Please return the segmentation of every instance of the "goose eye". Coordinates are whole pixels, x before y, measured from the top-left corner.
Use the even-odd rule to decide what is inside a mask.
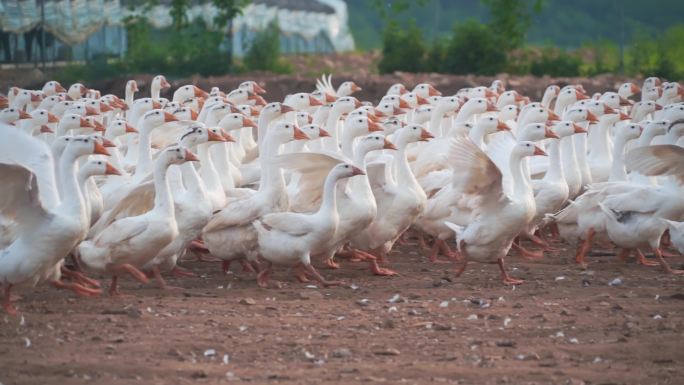
[[[180,148],[179,150],[178,148],[174,151],[179,152],[180,152]]]
[[[41,110],[40,115],[44,115],[44,111],[43,113]]]
[[[482,100],[478,100],[478,103],[482,103]]]
[[[531,147],[530,146],[529,142],[528,144],[526,144],[527,147]]]
[[[86,143],[89,143],[89,139],[84,139],[85,144]]]

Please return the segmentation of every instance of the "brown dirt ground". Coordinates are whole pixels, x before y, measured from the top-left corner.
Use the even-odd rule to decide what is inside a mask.
[[[525,262],[515,255],[508,259],[512,275],[528,280],[525,284],[514,288],[502,286],[496,266],[472,263],[461,278],[453,278],[453,266],[432,264],[418,254],[416,246],[406,246],[391,254],[391,267],[401,273],[401,277],[370,277],[364,264],[343,261],[340,271],[321,269],[328,278],[343,279],[359,288],[309,288],[292,280],[287,272],[279,268],[274,278],[283,282],[281,288],[259,289],[252,276],[237,272],[223,277],[217,263],[186,262],[182,264],[200,275],[195,278],[169,278],[169,282],[184,289],[166,292],[125,279],[123,288],[133,296],[125,299],[97,298],[74,298],[72,294],[43,287],[19,293],[24,297],[16,303],[24,317],[0,316],[0,382],[6,384],[214,384],[218,383],[331,384],[371,383],[406,384],[444,383],[457,384],[680,384],[684,375],[684,318],[684,278],[665,275],[658,269],[619,261],[613,256],[592,256],[588,271],[578,268],[567,249],[537,262]],[[670,259],[675,268],[684,264],[682,256]],[[623,281],[618,287],[607,284],[617,277]],[[387,302],[398,293],[399,301]]]

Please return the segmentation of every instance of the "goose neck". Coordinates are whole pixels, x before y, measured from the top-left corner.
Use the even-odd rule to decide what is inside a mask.
[[[549,167],[544,177],[544,180],[552,182],[565,180],[564,175],[563,169],[561,166],[561,157],[560,140],[552,140],[549,146]]]
[[[617,135],[614,140],[614,147],[613,151],[614,157],[609,178],[609,181],[623,181],[627,179],[626,171],[624,164],[624,149],[627,141],[625,137],[621,135]]]
[[[173,199],[166,174],[169,164],[163,161],[157,161],[154,166],[154,185],[155,189],[154,210],[170,218],[174,218],[174,210]]]

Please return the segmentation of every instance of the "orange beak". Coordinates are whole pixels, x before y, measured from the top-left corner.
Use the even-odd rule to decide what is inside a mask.
[[[86,116],[95,116],[99,114],[97,112],[94,108],[90,107],[86,107]]]
[[[138,92],[139,90],[137,83],[138,82],[133,81],[132,84],[132,88],[131,88],[133,92]]]
[[[619,96],[619,105],[622,106],[630,106],[632,103],[633,102],[621,96]]]
[[[114,110],[110,107],[110,106],[104,103],[100,102],[100,112],[102,113],[110,111]]]
[[[83,95],[87,94],[90,90],[86,87],[85,86],[81,86],[81,94]]]
[[[357,85],[356,84],[352,82],[351,87],[351,92],[354,93],[362,90],[362,88]]]
[[[548,120],[553,121],[559,121],[560,119],[560,118],[557,114],[550,110],[548,110]]]
[[[45,125],[41,125],[40,129],[40,133],[54,133],[54,132],[49,126]]]
[[[161,80],[160,85],[162,89],[169,88],[171,87],[170,83],[167,81],[165,77],[162,77]]]
[[[558,139],[560,137],[547,126],[545,126],[545,138]]]
[[[655,105],[655,110],[658,111],[663,109],[663,106],[657,103]]]
[[[324,130],[323,128],[319,128],[319,137],[329,137],[331,136],[328,131]]]
[[[309,115],[307,115],[307,123],[310,124],[313,122],[313,116]]]
[[[257,126],[254,122],[254,121],[246,117],[243,117],[242,124],[243,127],[249,127],[256,128]]]
[[[265,94],[266,92],[266,90],[260,86],[255,82],[253,84],[253,91],[258,94]]]
[[[323,105],[323,103],[317,99],[312,96],[309,95],[309,105],[313,107],[314,106],[319,106]]]
[[[589,97],[580,91],[576,89],[575,92],[576,98],[579,102],[579,100],[584,100],[589,99]]]
[[[125,132],[128,133],[138,133],[138,130],[134,127],[128,124],[125,124]]]
[[[377,123],[373,121],[369,120],[368,123],[368,131],[371,132],[383,131],[383,130],[382,126]]]
[[[55,91],[59,93],[67,92],[66,91],[66,90],[60,83],[56,83],[55,87]]]
[[[106,164],[106,168],[105,175],[122,175],[120,171],[111,164],[112,163],[107,162]]]
[[[354,102],[355,108],[358,108],[362,106],[362,104],[358,99],[354,98]]]
[[[428,85],[428,96],[441,96],[442,94],[442,93],[435,89],[432,85]]]
[[[539,147],[537,146],[535,146],[534,153],[534,155],[539,156],[547,156],[547,153]]]
[[[94,130],[98,132],[105,132],[105,128],[106,129],[101,123],[97,121],[94,121],[92,122],[94,126]]]
[[[354,176],[361,175],[365,175],[365,172],[359,168],[354,166],[352,166],[352,175]]]
[[[617,112],[614,109],[607,105],[604,105],[604,114],[614,114]]]
[[[294,130],[294,135],[293,135],[295,140],[306,140],[310,139],[308,135],[307,135],[297,127],[295,125]]]
[[[373,109],[373,114],[374,114],[376,118],[381,118],[386,117],[386,114],[376,108]]]
[[[2,96],[0,96],[0,108],[5,109],[3,108],[8,108],[9,104],[8,99],[6,97]]]
[[[281,114],[285,114],[286,113],[295,111],[296,110],[292,107],[286,104],[281,104]]]
[[[677,93],[680,97],[684,97],[684,87],[681,87],[681,85],[678,89]]]
[[[112,148],[117,146],[114,143],[107,139],[103,137],[101,138],[100,138],[104,147],[108,148]]]
[[[502,131],[509,131],[511,130],[509,126],[504,122],[500,120],[498,120],[497,126],[497,130]]]
[[[422,105],[429,104],[429,100],[427,98],[421,97],[422,96],[416,94],[416,98],[417,102],[418,105]]]
[[[226,140],[227,139],[223,136],[216,133],[212,130],[208,130],[208,140],[210,141],[221,142],[225,142]]]
[[[636,94],[640,92],[641,91],[640,87],[639,87],[633,83],[631,83],[630,86],[630,92],[631,90],[632,94]]]
[[[208,93],[196,86],[193,86],[194,92],[194,96],[197,97],[207,98],[209,95]]]
[[[427,141],[430,139],[434,138],[434,136],[428,131],[424,129],[421,129],[421,132],[420,141]]]
[[[265,99],[258,95],[255,95],[254,99],[252,100],[255,100],[256,105],[260,105],[263,106],[267,104],[265,100]]]
[[[398,115],[405,114],[406,112],[406,111],[400,108],[394,107],[393,108],[393,115]]]
[[[619,120],[623,121],[625,120],[629,120],[630,118],[629,116],[624,113],[620,112],[619,115]]]
[[[31,93],[30,100],[32,102],[38,102],[42,100],[42,96],[39,94],[35,93]]]
[[[22,110],[19,110],[19,119],[31,119],[32,117],[30,114]],[[48,113],[48,122],[50,122],[50,115],[55,116],[50,113]]]
[[[188,161],[200,161],[200,159],[194,153],[187,149],[185,151],[185,160]]]
[[[164,122],[168,123],[169,122],[179,121],[179,119],[170,113],[165,111],[164,112]]]
[[[250,116],[255,116],[259,114],[259,110],[256,108],[252,106],[251,105],[249,109],[250,111]]]
[[[94,149],[93,154],[97,154],[109,156],[110,154],[103,144],[99,143],[98,141],[94,141]]]
[[[198,114],[195,110],[191,109],[190,112],[191,121],[192,119],[193,121],[197,120],[198,116]]]
[[[587,121],[594,123],[598,122],[598,120],[597,116],[590,111],[587,111]]]
[[[161,103],[157,101],[154,101],[153,99],[152,104],[153,109],[161,109],[162,107]]]
[[[574,132],[575,134],[582,133],[587,133],[587,130],[583,127],[575,123],[573,123]]]
[[[336,101],[336,97],[333,95],[326,93],[324,93],[326,103],[331,103],[335,101]]]
[[[487,102],[487,106],[486,111],[489,112],[495,112],[500,110],[493,104],[489,102]]]
[[[498,94],[487,88],[486,90],[485,88],[485,96],[486,98],[490,98],[497,97],[498,95]]]
[[[397,150],[396,146],[391,142],[387,139],[385,137],[384,142],[383,150],[384,149],[393,150]]]
[[[515,102],[521,102],[525,100],[525,97],[521,96],[519,93],[515,92],[514,97]]]
[[[399,101],[399,108],[407,109],[411,107],[410,106],[409,103],[405,101],[406,100],[400,98]]]
[[[81,128],[95,128],[95,125],[89,121],[82,117],[81,116],[79,124]]]

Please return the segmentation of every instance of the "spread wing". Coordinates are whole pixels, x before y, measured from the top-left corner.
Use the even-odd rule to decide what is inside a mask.
[[[135,187],[110,210],[104,213],[89,231],[89,237],[93,237],[100,233],[114,222],[123,218],[141,215],[153,209],[154,205],[155,193],[154,184],[151,180]]]
[[[684,148],[674,145],[655,145],[636,148],[627,153],[625,157],[625,164],[627,169],[636,171],[644,175],[650,176],[661,175],[673,175],[682,183],[684,183]]]
[[[326,74],[322,75],[320,79],[317,79],[316,83],[316,87],[319,91],[335,96],[338,94],[332,85],[331,79],[332,75],[331,74],[326,78]]]
[[[314,230],[314,225],[305,219],[306,215],[297,213],[287,212],[282,212],[280,213],[275,213],[266,215],[260,219],[265,228],[272,229],[295,236],[299,236],[304,235]]]
[[[94,242],[98,247],[105,247],[109,245],[114,245],[123,243],[140,234],[148,228],[150,222],[137,220],[139,218],[124,218],[114,222],[102,232],[95,237]]]
[[[500,170],[493,161],[468,138],[464,137],[460,137],[452,140],[450,151],[450,160],[453,170],[453,179],[454,187],[464,193],[469,195],[474,194],[482,196],[484,200],[499,199],[504,195],[502,184],[503,177]]]
[[[3,181],[0,184],[0,212],[8,219],[15,221],[21,230],[29,230],[35,227],[39,223],[52,215],[43,206],[39,192],[37,176],[30,170],[23,166],[14,164],[0,163],[0,177]]]
[[[234,226],[243,226],[250,223],[259,217],[262,213],[262,205],[255,201],[259,196],[256,194],[247,198],[241,199],[236,199],[231,201],[222,209],[213,215],[203,230],[203,232],[210,232],[217,231]]]
[[[505,132],[498,135],[490,135],[491,139],[487,147],[486,155],[494,162],[502,174],[503,191],[508,194],[512,194],[513,183],[509,165],[511,153],[517,141],[511,132]]]

